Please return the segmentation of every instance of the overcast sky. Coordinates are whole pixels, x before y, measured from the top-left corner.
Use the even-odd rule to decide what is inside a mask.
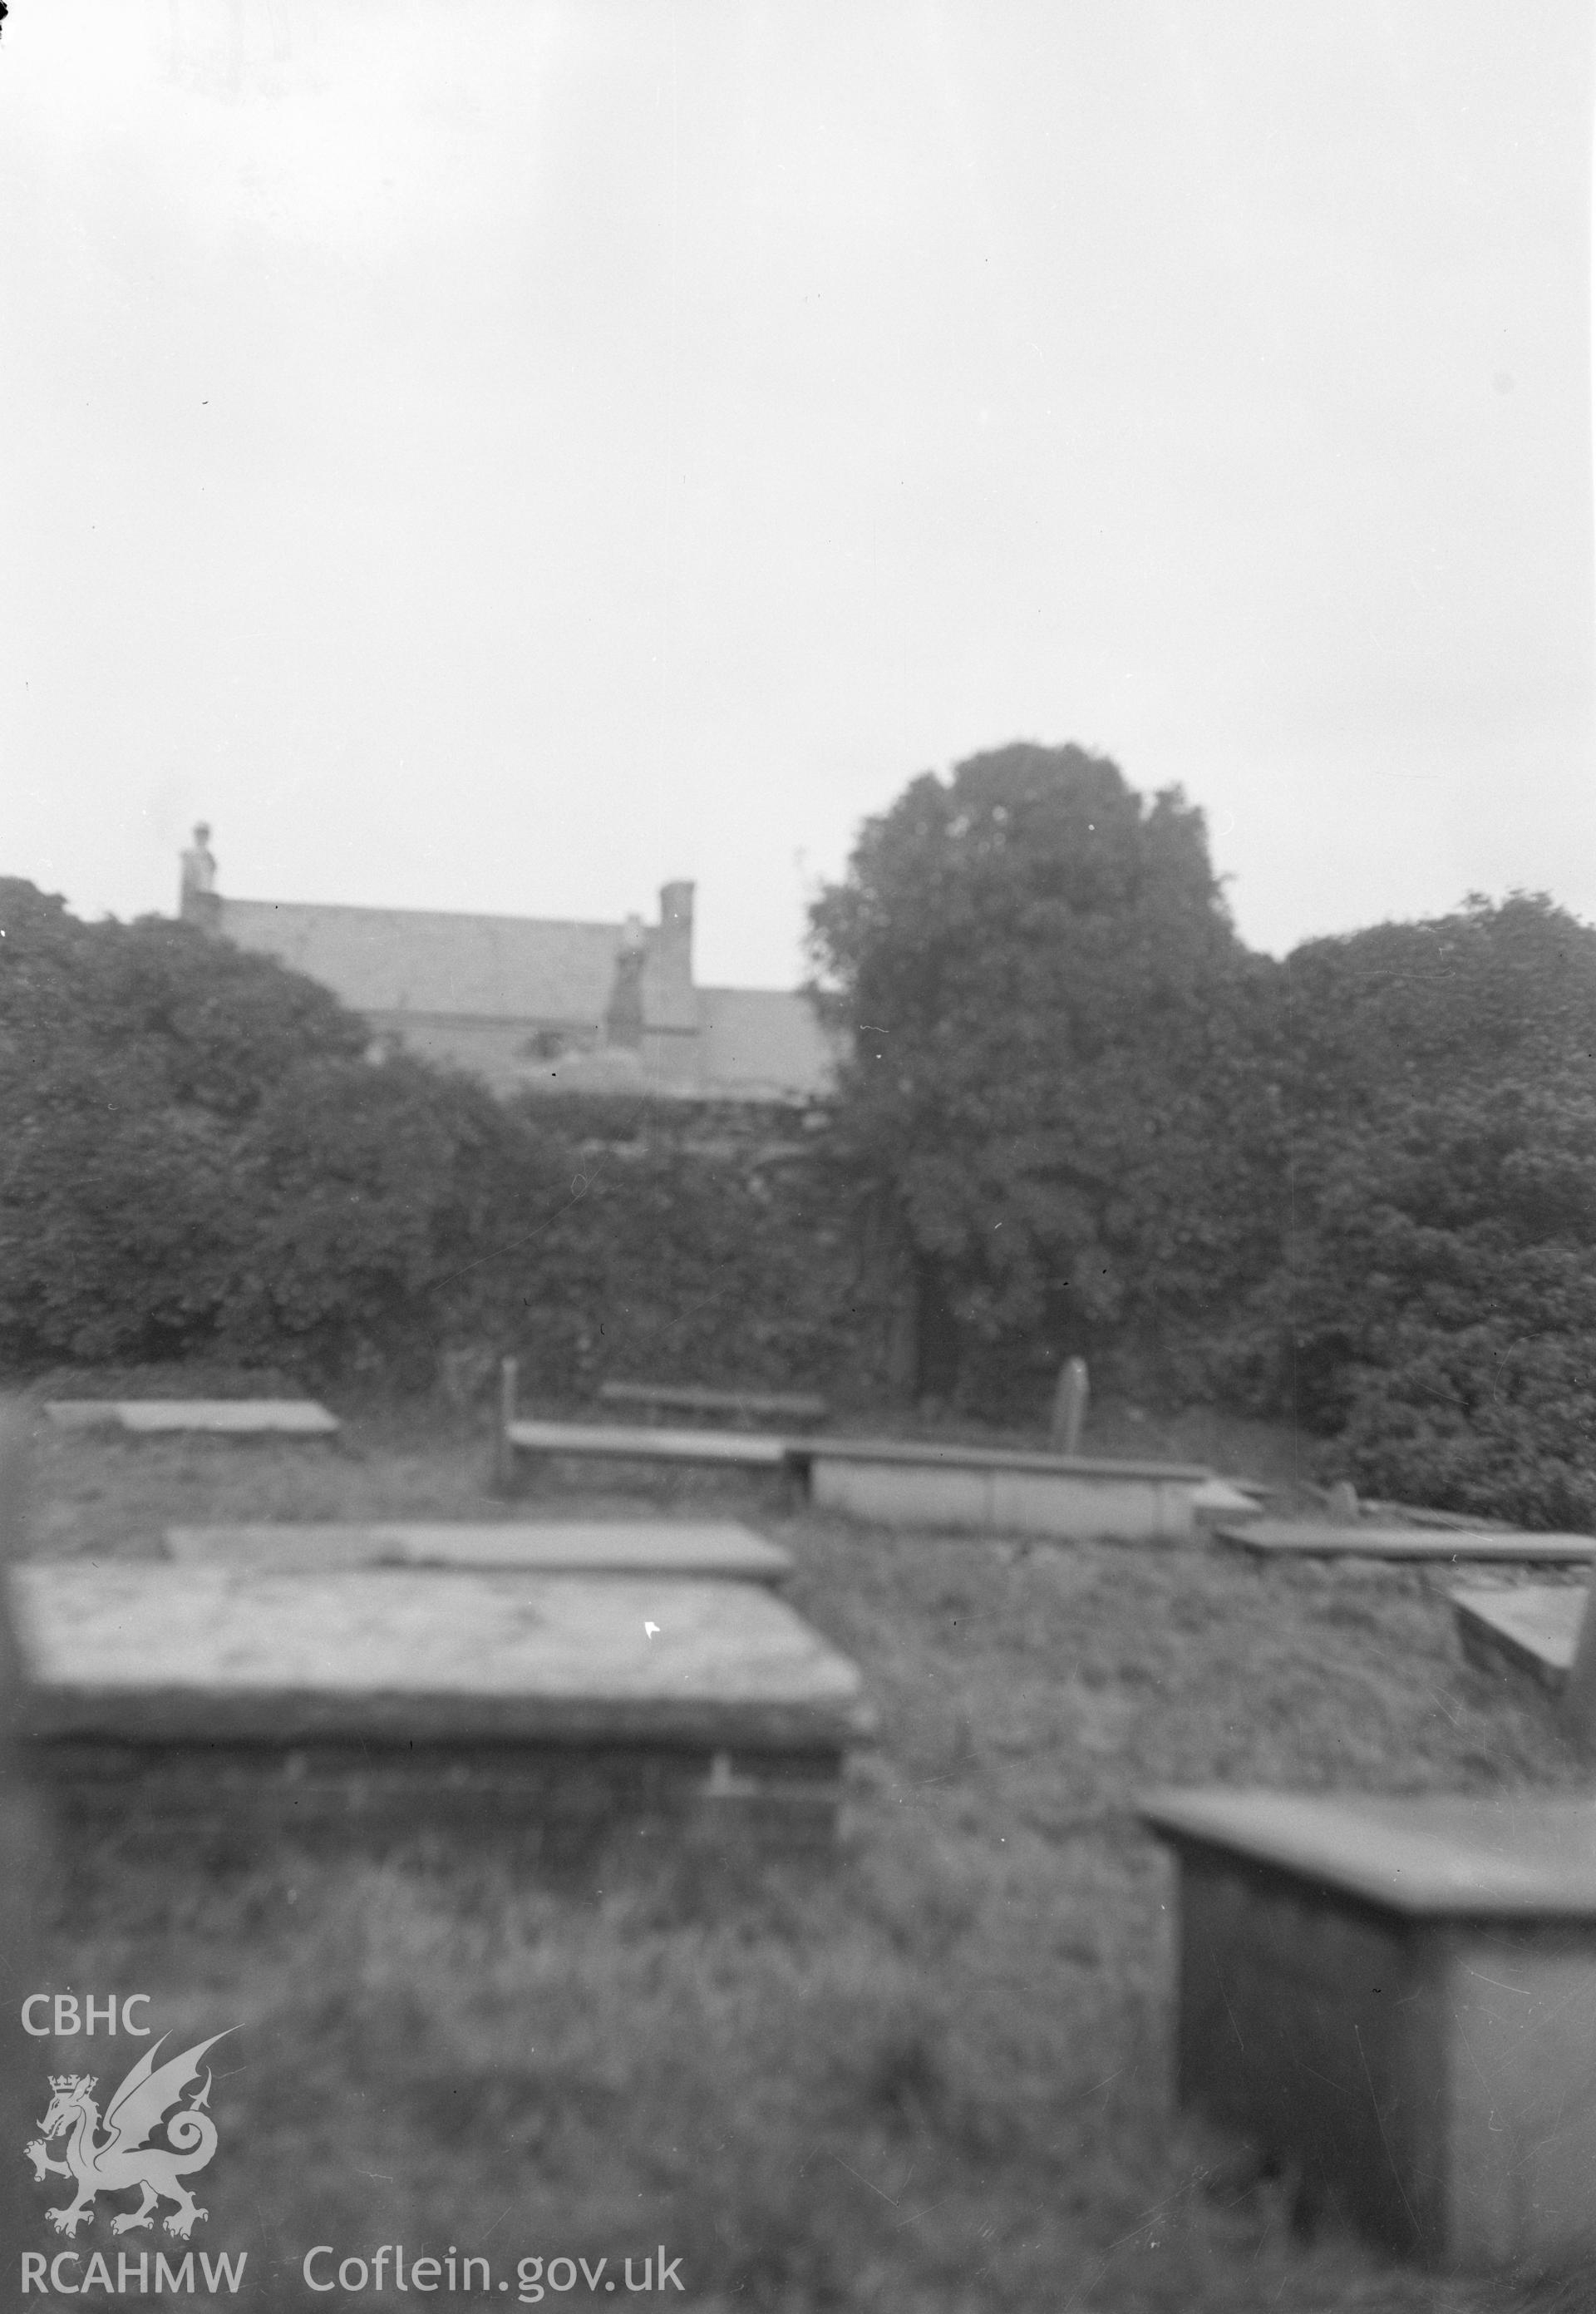
[[[188,826],[209,818],[226,892],[599,919],[652,911],[662,880],[698,879],[700,978],[779,985],[798,977],[804,899],[910,776],[1018,736],[1106,750],[1144,791],[1179,782],[1204,809],[1240,930],[1263,947],[1528,885],[1596,918],[1590,349],[1591,6],[1579,0],[15,0],[0,44],[0,744],[4,871],[31,877],[86,914],[171,910]]]

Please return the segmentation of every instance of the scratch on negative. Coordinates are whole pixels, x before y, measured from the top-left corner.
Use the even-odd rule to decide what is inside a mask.
[[[1239,2046],[1244,2049],[1245,2044],[1239,2025],[1226,1992],[1212,1937],[1208,1940],[1211,1959],[1213,1965],[1214,1979]]]
[[[1533,1997],[1528,1988],[1514,1987],[1502,1981],[1486,1975],[1484,1972],[1476,1969],[1465,1963],[1464,1967],[1466,1973],[1486,1983],[1525,1998]]]
[[[1406,2193],[1399,2170],[1395,2160],[1362,2042],[1360,2028],[1354,2023],[1354,2038],[1370,2091],[1375,2118],[1382,2143],[1407,2215],[1417,2237],[1421,2230]]]
[[[883,2190],[833,2153],[832,2157],[842,2168],[893,2207],[897,2207],[896,2202]]]

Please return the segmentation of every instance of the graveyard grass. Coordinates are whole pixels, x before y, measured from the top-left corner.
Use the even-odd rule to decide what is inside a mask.
[[[1490,1790],[1581,1780],[1540,1700],[1463,1665],[1452,1631],[1444,1570],[1344,1564],[1260,1567],[1240,1553],[1055,1547],[897,1535],[782,1509],[758,1479],[670,1479],[653,1500],[743,1517],[794,1551],[793,1603],[864,1668],[882,1737],[853,1767],[842,1853],[824,1869],[616,1855],[583,1887],[537,1887],[489,1863],[448,1867],[423,1851],[380,1865],[283,1850],[220,1878],[125,1833],[66,1856],[48,1947],[56,1983],[149,1992],[174,2035],[243,2027],[211,2095],[223,2149],[207,2184],[209,2246],[250,2244],[261,2305],[309,2305],[298,2260],[311,2244],[487,2255],[504,2276],[525,2256],[640,2259],[664,2243],[696,2314],[881,2310],[881,2314],[1172,2314],[1348,2309],[1477,2314],[1588,2306],[1591,2278],[1468,2283],[1396,2267],[1345,2238],[1295,2239],[1286,2183],[1258,2177],[1236,2145],[1171,2116],[1168,2089],[1171,1872],[1133,1816],[1137,1792],[1166,1781]],[[363,1416],[338,1449],[40,1435],[34,1549],[53,1555],[155,1555],[169,1521],[505,1515],[485,1489],[487,1447],[459,1418]],[[1175,1433],[1105,1438],[1281,1476],[1292,1443],[1209,1422]],[[607,1474],[577,1494],[586,1511],[639,1509]],[[389,2291],[349,2303],[414,2306]],[[40,2042],[40,2075],[66,2060]]]

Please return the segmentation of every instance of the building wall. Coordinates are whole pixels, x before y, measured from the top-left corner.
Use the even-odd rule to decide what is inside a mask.
[[[681,880],[661,888],[659,923],[597,923],[236,899],[216,892],[207,830],[196,830],[196,846],[184,855],[180,911],[186,919],[317,979],[370,1022],[375,1046],[478,1073],[498,1092],[633,1091],[677,1098],[803,1103],[829,1091],[839,1054],[800,992],[698,989],[692,969],[693,885]]]

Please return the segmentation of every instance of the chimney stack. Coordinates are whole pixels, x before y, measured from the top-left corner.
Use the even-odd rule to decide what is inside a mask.
[[[663,953],[672,959],[673,967],[678,959],[683,983],[691,986],[694,894],[695,885],[689,879],[665,884],[660,890],[660,944]]]
[[[219,914],[219,901],[215,890],[216,861],[209,848],[210,826],[205,822],[194,826],[192,844],[181,854],[180,919],[208,929],[214,926]]]
[[[696,1030],[698,1024],[697,1000],[693,987],[692,942],[694,884],[684,879],[666,884],[660,890],[660,925],[651,942],[654,949],[653,967],[648,976],[650,1023],[663,1029]]]

